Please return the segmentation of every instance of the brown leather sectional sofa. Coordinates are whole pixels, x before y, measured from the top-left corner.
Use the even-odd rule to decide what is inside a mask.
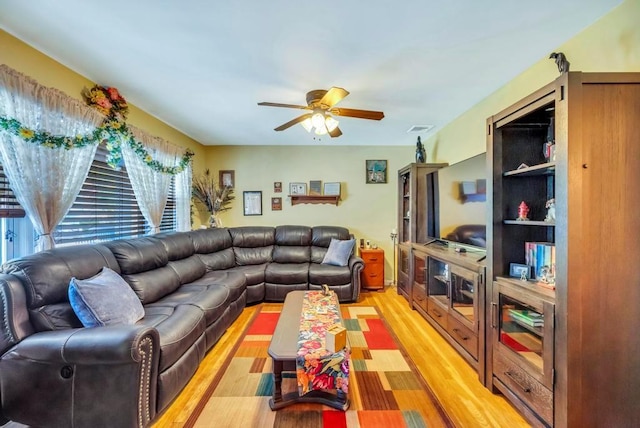
[[[72,427],[140,427],[148,425],[183,389],[204,357],[248,304],[264,301],[283,301],[289,290],[318,288],[327,283],[343,302],[357,300],[360,292],[360,273],[364,265],[362,259],[351,254],[347,267],[321,264],[332,238],[344,240],[351,238],[347,228],[328,226],[311,227],[287,225],[274,227],[247,227],[208,229],[155,235],[142,238],[60,248],[31,255],[5,263],[0,274],[0,297],[2,301],[0,344],[0,393],[2,415],[5,419],[33,426]],[[135,324],[84,328],[71,307],[67,293],[71,277],[86,279],[98,274],[105,266],[119,273],[133,289],[143,305],[145,316]]]

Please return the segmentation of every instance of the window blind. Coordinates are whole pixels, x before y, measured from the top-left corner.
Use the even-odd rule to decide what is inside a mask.
[[[9,181],[4,172],[2,165],[0,163],[0,218],[14,218],[25,217],[25,212],[18,202],[14,194],[9,185]]]

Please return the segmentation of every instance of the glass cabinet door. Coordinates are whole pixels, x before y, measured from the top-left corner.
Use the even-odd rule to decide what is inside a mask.
[[[438,302],[448,308],[449,294],[450,271],[449,264],[445,262],[429,256],[428,263],[429,274],[427,288],[427,294],[429,298]]]
[[[520,298],[499,293],[498,306],[498,334],[496,338],[500,345],[500,349],[506,352],[520,361],[521,367],[531,374],[547,387],[552,388],[553,344],[553,303],[541,301],[532,301],[526,302]]]
[[[471,328],[475,328],[477,306],[476,297],[476,292],[475,288],[477,283],[478,277],[476,273],[452,265],[450,275],[451,281],[450,303],[453,310],[451,313],[455,315],[464,322],[468,324]]]

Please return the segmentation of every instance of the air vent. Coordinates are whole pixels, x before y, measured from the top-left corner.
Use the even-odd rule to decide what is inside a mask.
[[[434,125],[413,125],[408,131],[407,129],[407,133],[425,133],[431,130],[436,126]]]

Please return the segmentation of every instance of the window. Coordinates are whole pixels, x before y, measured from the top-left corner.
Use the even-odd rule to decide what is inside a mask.
[[[0,162],[0,218],[11,218],[24,217],[26,212],[22,209],[9,185],[8,180],[4,173],[4,170]]]
[[[131,238],[145,235],[150,230],[139,208],[132,189],[126,169],[114,170],[106,164],[107,151],[102,143],[98,148],[88,176],[76,200],[64,219],[56,228],[55,237],[57,246],[108,241],[116,239]],[[165,210],[161,226],[162,231],[175,230],[175,190],[172,182],[169,199]]]

